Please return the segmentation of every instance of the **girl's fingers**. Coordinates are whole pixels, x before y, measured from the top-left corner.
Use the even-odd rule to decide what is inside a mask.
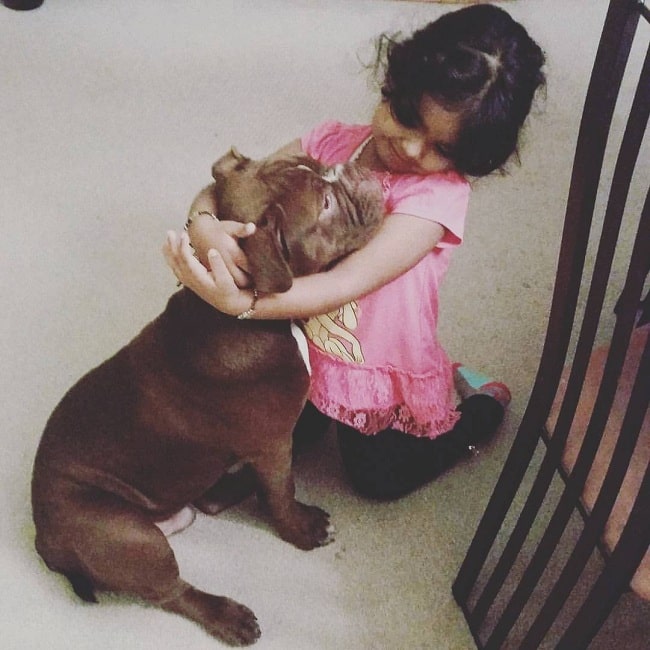
[[[240,288],[245,288],[251,285],[250,277],[247,272],[248,270],[248,263],[245,255],[234,240],[230,240],[232,245],[225,251],[219,251],[219,256],[225,265],[236,285]]]
[[[247,223],[243,223],[234,221],[221,221],[220,223],[223,230],[228,235],[235,238],[245,238],[251,235],[255,232],[256,228],[255,224],[251,222]]]
[[[250,276],[236,265],[227,265],[226,267],[232,279],[237,287],[242,288],[246,288],[251,286],[251,280]]]
[[[237,286],[244,288],[250,285],[250,280],[247,274],[248,268],[248,260],[239,245],[239,240],[244,239],[255,232],[255,225],[251,223],[244,223],[233,221],[217,221],[211,220],[202,222],[198,221],[192,223],[191,229],[192,241],[198,248],[200,259],[208,264],[207,253],[210,248],[217,250],[222,257]]]
[[[190,245],[190,240],[189,236],[187,232],[183,231],[180,235],[179,251],[181,259],[186,265],[190,266],[192,265],[191,260],[197,261],[194,256],[194,252]]]
[[[187,233],[179,234],[173,231],[169,231],[163,249],[164,256],[168,264],[180,282],[204,300],[225,313],[238,313],[239,304],[241,300],[240,291],[222,255],[215,249],[211,249],[207,252],[210,271],[198,260],[194,257]]]
[[[239,293],[239,289],[249,287],[251,283],[248,274],[234,263],[232,253],[223,255],[216,249],[208,250],[208,258],[209,270],[194,256],[194,252],[189,243],[189,237],[186,232],[178,233],[174,231],[168,231],[166,241],[163,247],[164,256],[168,265],[171,269],[179,282],[192,290],[204,299],[218,307],[224,309],[228,303],[216,304],[217,296],[224,300],[228,300],[228,296],[235,296]],[[245,257],[236,244],[234,247],[245,261]]]
[[[222,256],[221,256],[217,250],[211,249],[208,253],[208,258],[210,266],[210,274],[217,288],[218,288],[225,292],[237,290],[236,283]]]
[[[183,277],[180,278],[183,283],[191,286],[198,282],[204,286],[211,286],[210,276],[204,265],[194,256],[194,252],[190,245],[188,234],[184,232],[180,234],[179,251],[179,264]]]
[[[172,270],[179,281],[183,284],[195,290],[201,286],[210,285],[210,278],[204,266],[194,257],[193,252],[189,244],[189,239],[186,233],[179,234],[170,230],[167,234],[167,239],[163,248],[163,252],[168,265]]]
[[[229,221],[221,222],[222,231],[226,237],[220,241],[220,245],[215,246],[222,256],[237,285],[244,288],[250,284],[250,279],[246,274],[249,270],[248,261],[244,252],[241,248],[238,240],[245,238],[254,233],[255,229],[255,225],[251,223],[244,224],[237,222]]]
[[[178,244],[178,237],[176,232],[168,230],[166,240],[163,246],[163,254],[167,264],[178,277],[176,260]]]

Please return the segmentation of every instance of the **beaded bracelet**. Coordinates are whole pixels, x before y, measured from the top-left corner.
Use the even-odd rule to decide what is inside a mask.
[[[237,315],[237,319],[242,320],[246,320],[251,318],[255,311],[256,306],[259,296],[257,289],[253,289],[253,296],[251,304],[249,308],[243,312]]]
[[[192,218],[197,216],[206,215],[212,217],[215,221],[219,221],[218,220],[217,216],[212,213],[208,211],[196,211],[198,212],[191,213],[188,217],[186,221],[183,229],[187,232],[192,224]]]

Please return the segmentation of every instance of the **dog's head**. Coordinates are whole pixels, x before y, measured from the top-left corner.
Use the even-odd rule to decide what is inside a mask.
[[[247,256],[254,285],[260,292],[283,292],[291,287],[293,278],[324,270],[349,253],[363,246],[377,230],[383,217],[382,189],[379,182],[370,174],[351,164],[326,167],[306,156],[278,156],[256,161],[246,158],[233,149],[213,164],[214,190],[220,219],[256,223],[256,232],[241,242]]]

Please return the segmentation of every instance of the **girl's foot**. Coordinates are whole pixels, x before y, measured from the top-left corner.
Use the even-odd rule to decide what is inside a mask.
[[[460,397],[464,400],[474,395],[488,395],[497,401],[505,409],[511,401],[511,394],[507,386],[503,383],[494,381],[488,377],[461,364],[458,363],[453,365],[455,387]]]

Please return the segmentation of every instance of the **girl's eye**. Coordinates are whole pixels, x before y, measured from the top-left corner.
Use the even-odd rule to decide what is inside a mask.
[[[417,107],[411,102],[407,100],[398,101],[394,98],[389,105],[391,114],[394,120],[400,125],[408,129],[414,129],[419,128],[421,121]]]
[[[453,155],[452,147],[446,144],[439,143],[434,146],[437,153],[443,157],[447,159],[451,159]]]

